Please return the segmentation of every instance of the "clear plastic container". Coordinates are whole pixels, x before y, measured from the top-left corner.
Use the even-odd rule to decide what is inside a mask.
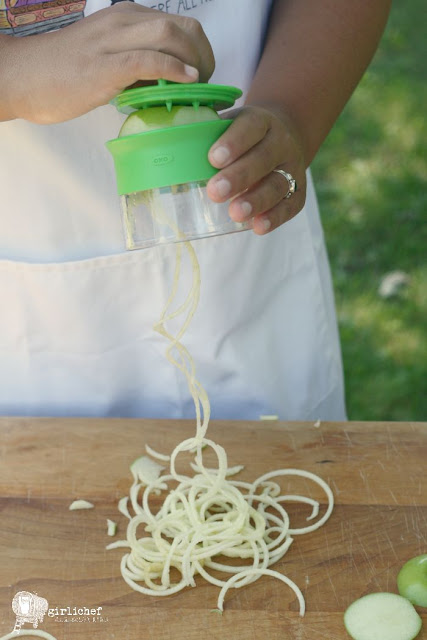
[[[208,197],[206,189],[207,181],[199,181],[133,193],[121,196],[125,236],[127,250],[140,249],[162,244],[191,240],[241,231],[251,228],[250,222],[239,223],[231,220],[228,211],[229,203],[215,203]]]

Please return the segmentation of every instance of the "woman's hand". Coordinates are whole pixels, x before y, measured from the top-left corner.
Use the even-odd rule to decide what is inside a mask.
[[[283,111],[275,106],[263,107],[255,105],[249,105],[237,110],[237,117],[220,139],[210,149],[209,160],[214,167],[222,170],[210,180],[207,187],[209,197],[216,202],[224,202],[232,198],[229,209],[230,217],[237,222],[251,220],[254,233],[261,235],[273,230],[295,216],[304,207],[306,190],[305,163],[303,155],[303,147],[296,129]],[[293,176],[297,184],[297,191],[285,200],[288,189],[288,180],[282,175],[272,171],[279,168]]]
[[[207,82],[214,69],[214,56],[209,42],[199,22],[193,18],[174,15],[146,8],[132,2],[121,2],[99,11],[65,28],[52,32],[23,38],[0,36],[0,57],[2,61],[0,72],[0,120],[21,118],[40,124],[56,123],[74,118],[108,102],[121,91],[139,81],[162,78],[176,82]]]

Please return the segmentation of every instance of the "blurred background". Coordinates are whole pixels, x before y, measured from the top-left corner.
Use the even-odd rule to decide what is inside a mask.
[[[333,276],[345,371],[348,418],[354,420],[427,420],[427,132],[426,33],[424,28],[425,0],[395,0],[386,30],[375,58],[312,165]]]

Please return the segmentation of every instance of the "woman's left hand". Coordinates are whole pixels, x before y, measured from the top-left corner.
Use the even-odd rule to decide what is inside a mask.
[[[237,222],[251,220],[254,233],[261,235],[266,234],[292,218],[303,208],[305,202],[306,188],[305,166],[302,142],[288,117],[279,108],[248,105],[231,113],[231,118],[237,113],[235,120],[209,151],[209,160],[212,165],[221,170],[209,181],[207,188],[209,197],[216,202],[225,202],[231,199],[229,210],[230,217]],[[274,169],[281,169],[292,175],[297,184],[297,190],[289,198],[285,198],[289,185],[287,179],[279,173],[274,173]]]

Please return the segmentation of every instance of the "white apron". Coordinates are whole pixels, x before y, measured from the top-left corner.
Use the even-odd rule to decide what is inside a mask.
[[[165,358],[166,341],[152,330],[168,296],[174,268],[175,245],[126,253],[112,161],[104,142],[116,136],[124,117],[107,105],[73,121],[44,127],[19,120],[0,124],[0,291],[3,299],[0,317],[0,414],[193,418],[194,408],[184,378]],[[201,296],[199,307],[183,341],[195,359],[198,378],[209,394],[213,418],[258,419],[261,414],[276,414],[282,419],[345,419],[341,360],[329,269],[312,181],[308,174],[307,206],[295,219],[263,238],[247,232],[196,241],[194,245],[201,266]],[[143,2],[148,6],[199,18],[213,46],[217,64],[212,82],[236,85],[247,91],[258,60],[271,2],[267,0],[233,0],[231,12],[229,0],[169,0],[163,3]],[[87,0],[86,15],[107,5],[99,0]]]

